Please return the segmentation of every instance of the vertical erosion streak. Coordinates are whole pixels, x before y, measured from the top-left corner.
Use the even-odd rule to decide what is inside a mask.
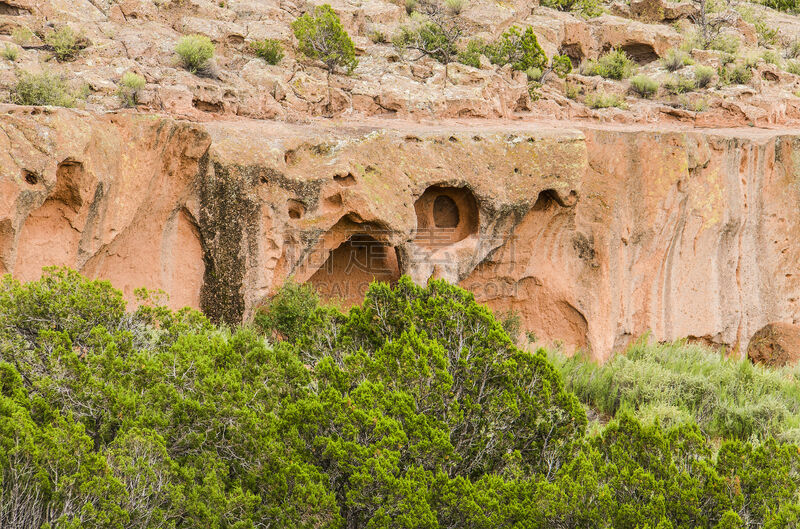
[[[688,198],[688,194],[678,191],[682,195],[678,207],[678,211],[675,229],[669,243],[662,273],[664,278],[661,297],[662,301],[663,319],[663,328],[664,338],[668,339],[672,337],[673,327],[672,315],[673,306],[672,302],[673,292],[673,280],[672,282],[674,258],[676,249],[681,243],[686,222],[686,213]]]

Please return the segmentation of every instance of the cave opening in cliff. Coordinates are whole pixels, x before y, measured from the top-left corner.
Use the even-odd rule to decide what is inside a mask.
[[[417,233],[414,241],[423,247],[434,248],[446,246],[460,241],[477,232],[479,219],[477,202],[470,189],[453,187],[433,186],[427,189],[414,204],[417,217]]]
[[[355,233],[332,251],[323,265],[308,279],[324,299],[336,299],[347,305],[360,303],[372,281],[394,283],[401,277],[396,249],[385,242],[380,241],[365,233]]]

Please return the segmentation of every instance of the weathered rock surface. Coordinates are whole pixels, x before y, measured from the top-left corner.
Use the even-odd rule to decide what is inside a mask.
[[[214,318],[239,322],[288,277],[313,282],[327,295],[357,302],[370,278],[392,280],[404,272],[420,283],[437,276],[462,284],[495,309],[520,311],[524,329],[535,333],[541,343],[562,342],[568,350],[584,348],[601,359],[648,330],[658,340],[688,337],[737,349],[768,321],[798,322],[800,208],[800,132],[757,130],[659,131],[648,128],[555,123],[466,121],[429,125],[377,120],[356,124],[321,121],[302,125],[251,121],[192,124],[161,117],[123,113],[100,116],[76,111],[3,107],[0,126],[0,271],[33,280],[45,265],[69,265],[91,276],[108,278],[132,300],[134,287],[144,286],[168,292],[171,306],[199,306]]]
[[[747,347],[747,357],[755,363],[761,363],[771,367],[779,367],[787,365],[795,365],[800,359],[800,326],[787,323],[777,322],[767,324],[753,335]]]

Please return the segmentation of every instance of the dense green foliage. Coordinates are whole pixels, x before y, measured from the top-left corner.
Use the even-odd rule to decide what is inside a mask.
[[[68,270],[49,270],[40,281],[23,286],[7,277],[0,284],[0,526],[71,528],[501,528],[778,528],[797,522],[800,454],[795,446],[768,439],[756,445],[740,440],[724,441],[716,451],[699,428],[689,421],[668,430],[623,412],[597,433],[588,437],[586,413],[543,351],[532,353],[516,348],[501,324],[467,292],[439,280],[420,288],[404,277],[395,287],[372,285],[363,304],[345,313],[320,303],[311,289],[292,285],[269,304],[255,325],[277,341],[273,346],[253,328],[217,328],[194,310],[168,311],[143,293],[143,306],[129,313],[120,294],[104,282],[89,281]]]
[[[256,55],[271,65],[276,65],[283,59],[284,55],[283,49],[279,41],[267,38],[263,40],[250,42],[250,45]]]
[[[797,0],[763,0],[763,4],[774,9],[793,13],[797,13],[800,9],[800,2]]]
[[[592,408],[611,416],[626,408],[646,423],[658,418],[663,426],[696,423],[706,435],[716,438],[750,439],[763,440],[771,436],[800,442],[800,372],[794,369],[773,369],[751,364],[747,359],[731,359],[698,345],[681,342],[649,345],[643,340],[632,345],[626,353],[617,355],[602,366],[581,357],[566,358],[552,353],[550,358],[564,376],[567,387]]]
[[[527,27],[524,31],[514,25],[504,32],[496,43],[490,49],[489,59],[495,64],[511,65],[513,69],[523,71],[533,68],[543,69],[547,64],[547,58],[537,39],[532,27]]]
[[[298,50],[309,58],[320,60],[331,74],[337,69],[343,69],[349,74],[357,67],[358,61],[355,56],[355,48],[351,39],[343,27],[339,18],[330,5],[324,4],[314,8],[311,12],[306,13],[292,22],[291,26],[298,43]]]

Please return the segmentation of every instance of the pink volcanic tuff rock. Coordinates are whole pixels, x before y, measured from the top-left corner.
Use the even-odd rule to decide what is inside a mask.
[[[772,367],[779,367],[789,365],[796,365],[800,359],[800,326],[788,323],[778,322],[768,324],[757,331],[751,338],[747,348],[747,357],[755,363],[760,363]]]
[[[524,327],[545,343],[561,342],[567,350],[587,349],[599,360],[649,330],[657,341],[700,335],[711,343],[738,349],[767,319],[794,321],[799,315],[800,283],[793,272],[800,257],[800,212],[786,205],[800,200],[796,181],[800,134],[765,130],[666,130],[662,127],[467,120],[429,125],[399,121],[313,121],[307,125],[245,120],[191,124],[160,117],[127,113],[99,115],[78,111],[5,106],[0,122],[6,134],[0,137],[0,269],[24,280],[37,278],[43,265],[67,265],[91,276],[108,278],[131,299],[135,287],[161,288],[170,295],[170,306],[198,306],[215,318],[234,322],[246,317],[289,276],[313,282],[328,295],[356,302],[370,277],[392,280],[404,272],[420,283],[437,276],[462,285],[495,310],[518,310]]]

